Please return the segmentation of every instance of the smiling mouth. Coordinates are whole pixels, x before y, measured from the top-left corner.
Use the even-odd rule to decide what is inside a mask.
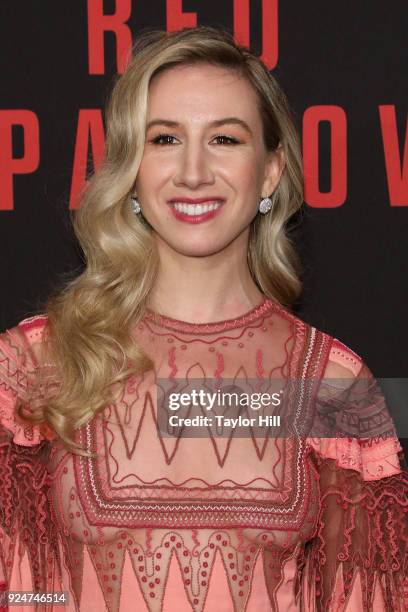
[[[171,205],[178,213],[184,214],[193,217],[202,215],[216,210],[221,207],[221,202],[213,202],[206,204],[191,204],[183,202],[172,202]]]
[[[191,200],[182,198],[179,202],[175,199],[168,202],[171,210],[175,218],[179,221],[190,224],[200,224],[203,222],[209,221],[219,214],[225,201],[226,200],[220,198],[212,200],[211,198]]]

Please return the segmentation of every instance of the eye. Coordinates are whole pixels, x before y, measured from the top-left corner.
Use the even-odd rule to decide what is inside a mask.
[[[163,145],[168,145],[175,144],[175,142],[173,142],[177,139],[173,136],[168,134],[159,134],[159,135],[155,137],[150,141],[152,144]]]
[[[233,137],[228,136],[224,135],[216,135],[214,139],[218,141],[218,144],[225,145],[232,145],[239,144],[239,141]]]

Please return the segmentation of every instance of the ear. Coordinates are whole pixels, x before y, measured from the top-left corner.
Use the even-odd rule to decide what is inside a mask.
[[[284,152],[282,147],[280,144],[275,150],[267,153],[267,157],[265,165],[265,171],[264,180],[262,188],[262,197],[270,196],[275,190],[278,185],[286,163]]]

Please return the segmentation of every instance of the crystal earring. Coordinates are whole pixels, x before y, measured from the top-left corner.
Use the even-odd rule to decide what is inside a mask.
[[[131,206],[134,213],[134,214],[138,214],[141,212],[141,208],[139,203],[136,197],[132,196],[130,198],[131,202]]]
[[[271,209],[273,205],[272,199],[270,197],[266,197],[262,199],[261,200],[259,204],[259,211],[261,214],[265,214],[269,212]]]

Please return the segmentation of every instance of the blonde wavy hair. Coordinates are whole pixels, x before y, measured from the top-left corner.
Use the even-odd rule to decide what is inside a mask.
[[[49,297],[44,310],[48,317],[43,343],[44,363],[52,361],[59,376],[58,392],[44,401],[26,420],[38,423],[48,423],[71,452],[87,455],[74,441],[75,430],[87,422],[114,399],[113,389],[119,387],[133,374],[139,374],[152,368],[154,364],[135,342],[131,331],[144,314],[158,264],[158,256],[150,228],[140,215],[133,215],[129,200],[143,155],[149,84],[154,75],[179,64],[209,63],[236,71],[251,83],[257,94],[265,144],[268,150],[283,149],[286,165],[273,197],[274,203],[273,214],[256,216],[250,229],[248,263],[254,281],[265,295],[288,307],[298,298],[302,287],[298,275],[299,263],[287,231],[288,220],[299,210],[303,200],[303,181],[299,139],[288,103],[280,86],[261,61],[249,51],[235,43],[231,35],[219,29],[200,27],[167,34],[163,32],[144,33],[136,44],[128,66],[113,88],[106,110],[106,145],[104,162],[88,182],[81,196],[80,207],[73,216],[74,231],[83,250],[86,266],[83,272]]]

